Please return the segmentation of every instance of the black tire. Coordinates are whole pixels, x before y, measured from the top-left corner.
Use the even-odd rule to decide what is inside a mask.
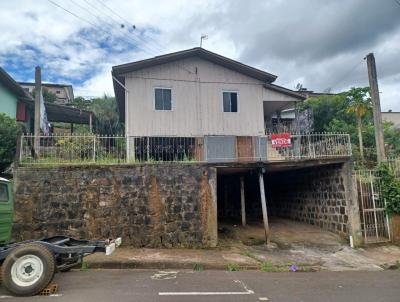
[[[17,296],[29,296],[37,294],[45,288],[53,279],[55,271],[55,262],[54,255],[43,245],[36,243],[21,245],[13,250],[6,258],[2,265],[2,278],[4,287],[13,294]]]

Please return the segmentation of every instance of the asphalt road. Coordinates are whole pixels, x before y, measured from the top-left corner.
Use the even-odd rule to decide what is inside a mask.
[[[375,302],[384,301],[400,302],[400,271],[364,272],[328,272],[306,273],[266,273],[254,271],[231,272],[223,271],[205,271],[201,272],[183,271],[166,273],[157,271],[143,270],[96,270],[92,271],[75,271],[58,274],[54,281],[59,284],[59,290],[56,295],[48,297],[39,296],[23,298],[9,297],[3,288],[0,289],[0,301],[52,301],[56,302],[73,301],[119,302],[132,301],[148,302],[152,301],[173,302],[188,301],[192,302],[213,301],[224,301],[228,302],[239,301],[321,301],[328,302],[371,301]]]

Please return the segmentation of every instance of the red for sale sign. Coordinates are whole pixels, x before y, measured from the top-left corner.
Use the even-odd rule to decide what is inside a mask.
[[[291,137],[290,133],[278,133],[276,134],[271,134],[272,147],[276,148],[291,147]]]

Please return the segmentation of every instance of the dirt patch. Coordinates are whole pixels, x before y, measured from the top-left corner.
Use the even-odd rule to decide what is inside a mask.
[[[242,254],[259,262],[271,271],[277,269],[286,269],[293,265],[305,270],[353,271],[351,270],[376,271],[396,267],[396,262],[400,260],[400,247],[392,245],[370,247],[362,249],[353,249],[338,235],[311,225],[286,219],[272,219],[270,224],[273,248],[264,245],[264,233],[262,224],[249,225],[245,227],[232,224],[221,224],[219,229],[222,247],[226,249],[229,248],[242,251]]]
[[[345,243],[339,235],[333,233],[308,224],[287,219],[272,218],[270,221],[271,242],[275,244],[281,249],[290,249],[294,246],[300,245],[306,247],[316,247],[329,250],[336,250],[342,246]],[[224,241],[226,244],[230,241],[237,242],[241,242],[243,245],[250,246],[264,245],[265,241],[264,231],[262,223],[250,224],[244,227],[236,224],[219,224],[219,234],[220,240]]]

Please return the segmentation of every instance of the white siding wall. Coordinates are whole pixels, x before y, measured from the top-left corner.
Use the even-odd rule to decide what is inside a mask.
[[[292,100],[288,96],[264,89],[262,82],[239,73],[201,59],[194,57],[149,68],[126,74],[125,84],[129,92],[127,100],[129,127],[127,134],[131,136],[188,136],[221,135],[255,136],[264,134],[263,107],[263,100],[279,101],[284,100]],[[166,87],[172,89],[172,111],[154,111],[154,91],[155,87]],[[222,96],[223,90],[238,92],[238,113],[223,113]]]

